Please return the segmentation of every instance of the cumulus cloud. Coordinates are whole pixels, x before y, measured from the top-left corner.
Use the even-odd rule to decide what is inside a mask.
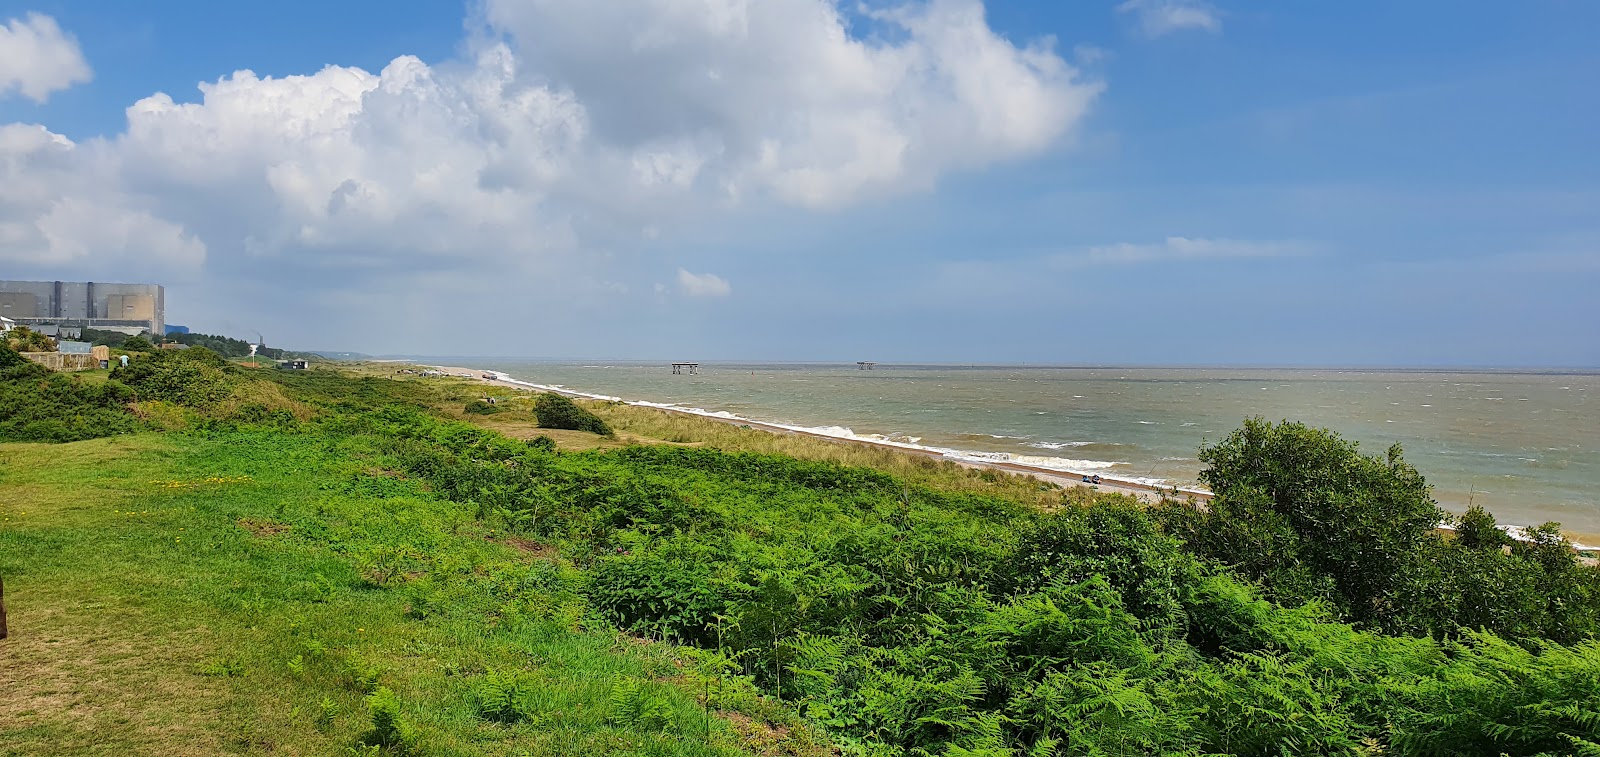
[[[731,286],[725,279],[712,273],[694,274],[682,268],[678,268],[677,281],[680,291],[688,296],[697,297],[719,297],[731,294]]]
[[[1221,20],[1219,12],[1212,6],[1200,0],[1126,0],[1116,7],[1119,12],[1134,15],[1142,32],[1149,37],[1154,38],[1175,32],[1190,29],[1217,32],[1221,31]]]
[[[130,267],[197,264],[205,258],[205,245],[177,224],[157,217],[127,196],[116,184],[113,167],[106,162],[104,152],[82,147],[38,125],[0,124],[0,262],[56,266],[91,264],[102,267],[125,263]]]
[[[588,284],[557,288],[549,296],[602,300],[619,296],[619,257],[670,246],[673,231],[702,217],[773,205],[810,213],[928,189],[942,177],[1040,153],[1064,143],[1102,89],[1057,54],[1050,39],[1016,43],[990,29],[980,0],[930,0],[847,20],[833,0],[485,0],[459,58],[433,63],[402,55],[377,72],[335,65],[301,75],[265,77],[243,69],[199,85],[199,95],[155,93],[128,106],[125,132],[75,143],[40,126],[15,124],[0,129],[0,259],[41,275],[98,277],[136,260],[147,277],[201,271],[205,280],[229,285],[283,282],[301,290],[382,292],[375,307],[398,309],[396,294],[465,289],[465,282],[506,289],[541,276]],[[727,282],[713,275],[681,272],[678,291],[697,296],[728,294]],[[31,78],[22,93],[40,96],[50,88]],[[67,40],[55,25],[30,18],[27,28],[47,28]],[[478,297],[481,306],[513,298]]]
[[[1019,47],[990,30],[978,0],[934,0],[874,14],[874,20],[893,29],[895,42],[853,37],[836,3],[820,0],[623,0],[578,4],[561,0],[488,0],[484,10],[489,23],[515,41],[533,77],[573,93],[585,106],[597,138],[627,156],[651,185],[695,186],[729,201],[767,192],[784,201],[810,207],[837,207],[867,196],[925,188],[943,173],[1030,154],[1049,147],[1078,121],[1101,88],[1064,63],[1047,39]]]
[[[37,102],[44,102],[50,94],[90,80],[91,72],[75,37],[63,32],[52,16],[30,13],[23,19],[14,18],[0,26],[0,97],[15,91]]]

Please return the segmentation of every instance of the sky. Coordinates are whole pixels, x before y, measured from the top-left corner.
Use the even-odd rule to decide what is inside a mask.
[[[811,360],[1089,365],[1600,366],[1600,44],[1600,4],[1572,0],[1302,3],[1232,0],[661,0],[227,3],[0,0],[0,278],[164,283],[168,322],[293,348],[389,354],[667,360]]]

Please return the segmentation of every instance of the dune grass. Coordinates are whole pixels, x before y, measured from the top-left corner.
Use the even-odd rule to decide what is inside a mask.
[[[956,492],[991,495],[1047,509],[1067,503],[1084,504],[1099,495],[1083,487],[1063,487],[1029,476],[988,469],[976,469],[923,454],[803,435],[778,433],[696,416],[610,402],[587,401],[583,403],[621,434],[676,443],[710,447],[725,451],[784,455],[796,458],[870,468],[901,477],[914,484]]]

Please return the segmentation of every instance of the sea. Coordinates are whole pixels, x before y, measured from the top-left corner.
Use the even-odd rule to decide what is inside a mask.
[[[1600,533],[1600,373],[1402,370],[1251,369],[905,365],[878,364],[868,371],[854,364],[701,363],[694,373],[674,374],[667,363],[479,360],[467,364],[531,384],[727,418],[743,418],[843,438],[868,439],[937,450],[957,459],[1006,461],[1125,480],[1188,487],[1198,485],[1200,446],[1222,440],[1246,418],[1289,419],[1332,430],[1357,443],[1365,454],[1381,455],[1395,443],[1433,486],[1435,499],[1446,509],[1459,512],[1474,504],[1488,508],[1502,524],[1532,525],[1554,520],[1592,544]]]

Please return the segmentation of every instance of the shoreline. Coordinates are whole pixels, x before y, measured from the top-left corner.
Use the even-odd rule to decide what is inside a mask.
[[[987,469],[1028,476],[1063,487],[1084,487],[1128,495],[1148,504],[1156,502],[1164,495],[1174,494],[1204,502],[1211,498],[1211,493],[1200,489],[1159,486],[1145,482],[1131,481],[1092,472],[1087,473],[1049,468],[1008,461],[975,459],[937,449],[912,444],[858,437],[845,437],[827,434],[804,428],[751,419],[723,412],[702,411],[673,405],[642,400],[631,401],[620,398],[518,380],[502,372],[461,367],[428,366],[452,376],[469,373],[474,380],[502,387],[526,391],[551,392],[574,398],[624,402],[630,405],[761,430],[771,433],[796,435],[843,444],[852,444],[913,454],[953,463],[969,469]],[[1100,475],[1099,484],[1083,482],[1082,477]],[[484,378],[491,373],[497,378]]]
[[[1201,489],[1159,486],[1145,482],[1131,481],[1102,475],[1100,484],[1083,482],[1082,475],[1096,475],[998,460],[984,460],[952,455],[940,449],[876,439],[830,435],[804,428],[753,420],[722,411],[707,411],[642,400],[631,400],[518,380],[501,371],[460,367],[424,365],[451,375],[470,374],[473,380],[513,389],[538,392],[551,392],[574,398],[621,402],[634,406],[754,428],[772,433],[797,435],[844,444],[853,444],[920,455],[978,470],[995,470],[1031,477],[1061,486],[1087,487],[1131,496],[1147,504],[1156,503],[1164,494],[1191,497],[1200,504],[1209,501],[1213,493]],[[1600,541],[1595,535],[1566,532],[1574,549],[1582,553],[1600,552],[1600,547],[1577,539]],[[1500,527],[1519,540],[1524,540],[1521,535],[1528,525],[1501,523]],[[496,378],[484,378],[491,373]]]

